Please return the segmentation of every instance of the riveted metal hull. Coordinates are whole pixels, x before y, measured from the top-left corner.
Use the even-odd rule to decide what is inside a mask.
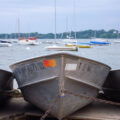
[[[56,96],[57,95],[61,93],[61,90],[66,89],[71,91],[75,93],[82,94],[94,97],[98,94],[98,90],[100,89],[103,84],[110,69],[108,66],[98,62],[84,58],[70,54],[66,53],[57,53],[59,54],[54,54],[28,60],[18,63],[14,64],[10,66],[17,80],[19,86],[22,91],[24,98],[31,103],[35,105],[41,109],[45,111],[47,110]],[[61,119],[67,116],[72,113],[88,104],[93,101],[82,97],[78,97],[73,95],[68,94],[64,94],[64,95],[59,97],[54,107],[51,111],[50,113],[57,118]]]

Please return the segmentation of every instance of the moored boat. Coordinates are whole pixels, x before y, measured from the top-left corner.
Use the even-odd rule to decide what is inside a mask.
[[[120,40],[114,40],[114,43],[120,43]]]
[[[75,46],[68,47],[66,46],[58,46],[54,45],[52,46],[44,47],[48,50],[52,50],[61,51],[78,51],[78,48]]]
[[[12,43],[8,41],[4,40],[0,40],[0,47],[8,47],[12,46]]]
[[[19,38],[18,43],[22,45],[39,45],[39,42],[37,41],[37,37],[32,37],[28,38]]]
[[[85,43],[77,42],[77,47],[80,48],[91,48],[93,47],[89,44],[91,43]]]
[[[71,43],[65,45],[68,47],[72,47],[85,48],[91,48],[93,47],[89,44],[85,43],[73,44],[69,44]]]
[[[120,103],[120,70],[114,70],[110,71],[110,72],[103,86],[104,95],[108,98],[115,101],[119,101]]]
[[[77,45],[78,48],[92,48],[92,46],[90,45]]]
[[[31,37],[21,37],[20,30],[20,19],[18,17],[18,44],[23,45],[39,45],[39,43],[37,39],[37,36]]]
[[[13,89],[13,74],[10,72],[3,70],[0,69],[0,105],[2,105],[5,101],[6,103],[6,99],[7,101],[9,97],[5,96],[4,93],[5,92]]]
[[[61,119],[92,102],[92,100],[84,98],[85,97],[76,96],[62,92],[66,89],[66,90],[71,91],[74,93],[88,95],[86,96],[96,97],[98,93],[99,90],[103,84],[105,79],[106,79],[108,72],[109,74],[110,67],[104,64],[88,59],[78,56],[66,53],[56,53],[58,54],[53,54],[36,58],[35,58],[14,64],[10,66],[16,78],[16,79],[25,99],[39,108],[45,111],[50,107],[57,95],[61,95],[57,98],[56,105],[54,102],[54,107],[51,109],[50,114],[59,119]]]
[[[64,39],[63,42],[68,43],[76,43],[78,41],[75,39]]]
[[[107,42],[103,42],[95,41],[90,41],[90,44],[95,45],[109,45],[111,43]]]
[[[76,47],[76,45],[75,44],[71,44],[69,43],[64,45],[67,47]]]
[[[109,42],[108,41],[108,40],[100,38],[95,38],[91,40],[90,43],[90,44],[95,45],[109,45],[111,43]]]

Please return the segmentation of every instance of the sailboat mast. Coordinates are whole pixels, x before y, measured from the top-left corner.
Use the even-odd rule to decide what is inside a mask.
[[[74,21],[73,19],[74,24],[75,36],[75,40],[76,38],[76,1],[74,0],[73,3],[73,17]]]
[[[117,30],[117,39],[119,39],[119,30]]]
[[[94,38],[96,38],[96,29],[94,33]]]
[[[18,39],[20,39],[20,20],[18,16]]]
[[[67,34],[66,32],[67,37],[66,38],[70,37],[68,29],[68,17],[66,17],[66,30]]]
[[[56,41],[56,0],[55,1],[55,8],[54,6],[55,10],[55,33],[54,38]]]

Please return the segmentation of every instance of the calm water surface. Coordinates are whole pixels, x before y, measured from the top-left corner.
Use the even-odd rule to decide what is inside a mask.
[[[53,45],[52,44],[48,44],[42,43],[38,46],[34,46],[20,45],[16,44],[18,43],[13,43],[12,47],[0,47],[0,69],[8,70],[10,71],[9,65],[10,65],[17,62],[25,60],[31,58],[38,57],[44,55],[50,54],[52,53],[56,53],[59,51],[48,51],[44,48],[47,46]],[[115,40],[108,40],[112,43],[110,45],[106,46],[93,46],[93,48],[79,48],[79,49],[76,53],[75,51],[71,52],[71,50],[69,53],[75,54],[80,56],[88,58],[99,61],[100,62],[104,63],[108,65],[113,69],[120,69],[120,43],[116,43],[112,42]],[[89,40],[85,39],[83,40],[81,39],[77,41],[84,42],[89,42]],[[47,40],[43,39],[38,41],[41,41],[39,42],[48,41],[55,41],[53,40]],[[58,40],[56,41],[60,41],[62,40]]]

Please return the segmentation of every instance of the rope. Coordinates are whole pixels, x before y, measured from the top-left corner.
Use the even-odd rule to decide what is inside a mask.
[[[113,105],[120,106],[120,103],[118,103],[110,101],[97,98],[88,96],[86,95],[74,93],[68,90],[64,89],[65,90],[61,91],[67,94],[70,94],[76,96],[83,97],[87,99],[92,100],[97,102],[109,104]]]
[[[51,104],[48,109],[45,113],[40,119],[40,120],[44,120],[48,115],[51,111],[55,105],[57,101],[57,99],[58,99],[60,95],[59,94],[57,95],[56,96]]]

